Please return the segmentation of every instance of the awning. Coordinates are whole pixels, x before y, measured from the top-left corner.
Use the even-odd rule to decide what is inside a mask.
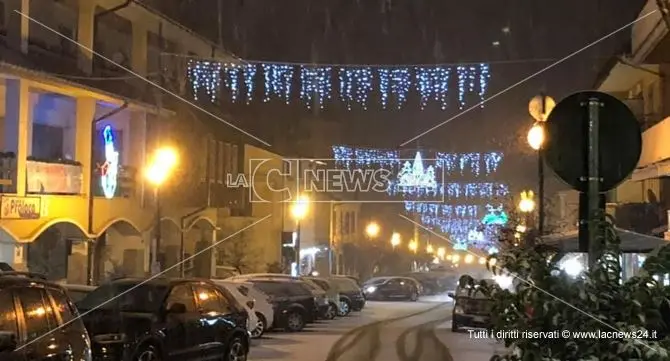
[[[634,181],[639,181],[664,177],[670,177],[670,159],[665,159],[634,170],[630,179]]]
[[[638,233],[618,228],[615,228],[617,234],[621,240],[621,250],[625,253],[648,253],[659,247],[668,243],[665,239],[653,236]],[[566,252],[579,252],[578,230],[562,233],[549,235],[542,237],[543,243],[557,248]]]

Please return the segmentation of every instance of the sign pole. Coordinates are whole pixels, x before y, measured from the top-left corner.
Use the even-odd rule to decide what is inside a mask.
[[[601,248],[599,236],[599,232],[601,216],[601,211],[599,203],[600,184],[599,163],[599,116],[601,104],[598,98],[593,97],[588,100],[588,187],[587,191],[588,195],[588,209],[589,241],[588,256],[589,268],[593,267],[600,256]]]

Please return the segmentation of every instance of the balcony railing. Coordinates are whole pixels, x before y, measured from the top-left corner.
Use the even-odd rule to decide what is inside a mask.
[[[638,120],[643,131],[649,129],[663,120],[662,114],[645,112],[644,105],[644,98],[629,98],[627,99],[623,99],[623,101],[629,108],[633,113]]]
[[[148,103],[153,103],[155,99],[154,95],[150,92],[145,91],[145,81],[134,77],[120,69],[102,60],[94,61],[93,74],[87,74],[79,70],[77,59],[80,51],[64,44],[59,46],[49,45],[37,39],[30,39],[28,55],[22,53],[11,46],[4,31],[0,31],[0,61],[15,65],[26,69],[44,72],[55,77],[87,87],[118,95],[122,97]]]
[[[77,195],[83,193],[83,175],[81,163],[67,160],[46,160],[29,158],[26,163],[26,193],[31,194],[47,194],[70,195]]]

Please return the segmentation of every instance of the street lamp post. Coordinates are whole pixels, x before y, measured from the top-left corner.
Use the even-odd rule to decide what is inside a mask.
[[[301,275],[301,258],[300,254],[301,246],[301,222],[307,214],[309,207],[309,198],[304,195],[299,195],[297,199],[293,204],[291,210],[292,215],[296,222],[296,239],[294,248],[296,261],[296,275],[299,276]]]
[[[151,162],[147,167],[145,173],[146,179],[154,186],[155,215],[154,238],[154,243],[150,250],[150,270],[151,274],[157,274],[160,270],[160,264],[158,258],[160,251],[160,245],[162,237],[160,223],[161,219],[160,204],[160,188],[167,179],[177,164],[177,154],[175,150],[170,148],[160,148],[155,153]]]
[[[530,218],[532,213],[535,209],[536,203],[535,205],[534,194],[532,191],[522,191],[521,194],[521,199],[518,205],[519,211],[525,215],[525,227],[530,227]]]
[[[537,150],[538,166],[538,223],[537,228],[540,236],[544,235],[545,208],[544,201],[544,170],[543,147],[545,140],[544,123],[556,104],[554,100],[544,94],[542,94],[533,98],[529,103],[529,112],[534,119],[535,123],[528,133],[528,142],[532,149]]]

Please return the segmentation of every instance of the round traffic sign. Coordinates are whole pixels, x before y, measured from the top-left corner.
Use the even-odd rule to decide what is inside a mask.
[[[545,144],[543,148],[544,158],[547,163],[562,180],[578,191],[585,192],[588,186],[588,149],[589,99],[595,99],[600,103],[599,114],[599,174],[601,179],[600,190],[604,192],[612,189],[629,176],[638,163],[642,147],[641,131],[637,120],[632,112],[623,102],[608,94],[592,91],[584,91],[569,96],[559,102],[549,115],[545,127]]]

